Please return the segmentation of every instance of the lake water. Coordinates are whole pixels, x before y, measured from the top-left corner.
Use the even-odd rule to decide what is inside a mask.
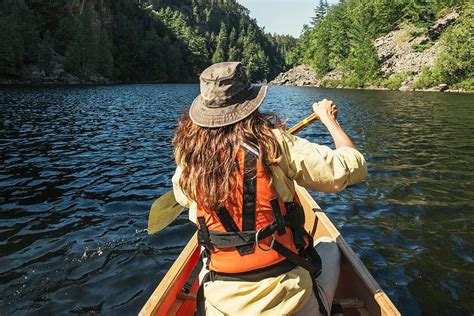
[[[0,88],[0,133],[1,164],[0,177],[0,315],[95,313],[123,315],[138,312],[195,230],[184,215],[159,234],[148,236],[146,231],[148,211],[154,199],[170,189],[174,165],[170,141],[178,118],[198,93],[198,85],[120,85],[99,87],[41,88]],[[290,126],[310,114],[312,102],[325,98],[334,100],[339,106],[339,120],[369,162],[369,179],[339,194],[312,194],[403,314],[471,315],[474,311],[474,159],[474,107],[472,95],[324,89],[287,87],[271,87],[262,109],[275,112],[288,119]],[[299,133],[303,138],[331,146],[330,136],[318,122]]]

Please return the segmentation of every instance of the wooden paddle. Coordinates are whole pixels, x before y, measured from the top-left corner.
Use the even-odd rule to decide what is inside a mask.
[[[158,232],[172,223],[180,214],[184,209],[176,200],[174,196],[173,191],[169,191],[157,199],[153,204],[150,210],[148,222],[148,228],[147,230],[150,235]],[[288,130],[287,132],[291,134],[295,134],[296,133],[313,122],[318,119],[317,113],[312,113],[312,114]]]

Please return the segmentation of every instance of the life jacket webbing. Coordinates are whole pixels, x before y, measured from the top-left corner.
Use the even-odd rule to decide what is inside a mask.
[[[199,223],[200,229],[199,228],[201,240],[200,238],[200,240],[205,246],[208,251],[212,251],[213,250],[213,246],[211,242],[210,237],[209,231],[206,225],[204,217],[198,217],[197,219]]]
[[[243,200],[242,207],[243,205],[242,216],[242,231],[254,231],[255,229],[256,191],[257,180],[256,177],[257,161],[257,157],[249,150],[245,149],[244,162],[243,187],[243,195],[242,193]]]
[[[243,182],[243,199],[242,208],[243,206],[242,215],[242,232],[251,231],[255,231],[256,202],[257,178],[256,174],[257,166],[257,156],[253,154],[249,149],[245,149],[244,159]],[[250,254],[254,252],[254,244],[250,244],[242,247],[238,250],[241,255]]]
[[[244,232],[228,232],[214,231],[210,230],[209,233],[210,241],[213,247],[220,249],[232,248],[255,243],[255,237],[256,231]],[[259,239],[262,240],[272,235],[276,230],[276,223],[273,223],[259,230]],[[198,239],[201,244],[205,244],[203,234],[200,229],[198,231]]]
[[[255,220],[256,198],[256,187],[257,181],[256,177],[257,161],[257,157],[251,150],[244,148],[245,153],[244,158],[243,183],[242,224],[242,231],[239,228],[225,207],[221,208],[216,214],[227,232],[232,232],[238,234],[242,232],[252,232],[255,231]],[[250,254],[254,252],[254,243],[248,243],[236,247],[240,255]]]
[[[277,226],[277,232],[279,236],[280,236],[286,233],[285,225],[285,221],[281,211],[280,206],[278,200],[278,198],[273,198],[275,199],[270,200],[270,203],[275,217],[275,221]]]
[[[218,217],[227,232],[231,233],[237,236],[241,238],[239,239],[245,240],[243,232],[240,231],[237,225],[230,215],[226,208],[221,208],[217,214]],[[246,243],[241,245],[235,246],[238,251],[240,255],[244,255],[252,253],[254,249],[253,243]]]

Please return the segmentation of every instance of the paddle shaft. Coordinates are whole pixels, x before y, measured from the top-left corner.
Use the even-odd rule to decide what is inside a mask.
[[[291,134],[295,134],[296,133],[310,124],[315,121],[319,119],[319,118],[317,114],[313,112],[313,113],[300,122],[295,125],[289,129],[288,130],[287,132]]]

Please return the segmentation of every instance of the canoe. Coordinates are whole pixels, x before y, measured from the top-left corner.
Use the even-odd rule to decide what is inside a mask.
[[[335,296],[334,301],[342,306],[344,315],[400,315],[400,313],[361,261],[343,238],[336,228],[305,189],[297,186],[296,191],[304,208],[306,220],[305,227],[316,239],[323,236],[328,236],[335,240],[341,252],[341,271]],[[188,293],[183,292],[182,289],[198,260],[200,249],[197,243],[196,233],[191,239],[141,310],[139,315],[143,316],[156,315],[177,315],[182,316],[193,315],[196,303],[196,292],[199,285],[197,279]]]

